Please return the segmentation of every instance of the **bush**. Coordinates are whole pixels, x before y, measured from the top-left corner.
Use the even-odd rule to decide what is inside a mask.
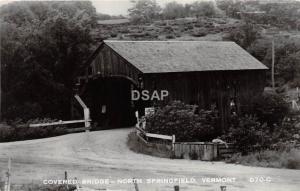
[[[246,115],[246,116],[236,118],[231,121],[231,125],[226,135],[223,135],[222,139],[226,140],[227,142],[234,143],[237,147],[238,150],[242,152],[242,154],[245,154],[256,149],[261,149],[261,147],[263,147],[270,146],[271,142],[271,138],[270,136],[269,129],[266,124],[262,124],[258,121],[256,117]]]
[[[112,33],[109,35],[113,38],[117,37],[119,35],[116,33]]]
[[[65,127],[61,126],[56,126],[36,127],[29,127],[29,124],[38,123],[44,123],[58,121],[46,118],[44,119],[40,119],[30,120],[25,123],[22,123],[19,121],[10,125],[1,125],[0,130],[0,142],[19,141],[24,140],[28,140],[42,138],[51,137],[66,134],[68,133]]]
[[[265,93],[264,95],[258,96],[253,99],[253,114],[255,114],[258,118],[258,120],[262,123],[267,123],[269,127],[273,127],[275,123],[276,124],[279,125],[287,114],[288,114],[289,108],[287,103],[284,99],[283,97],[278,94],[270,93]]]
[[[192,34],[192,36],[197,37],[202,37],[207,35],[208,33],[208,31],[207,30],[203,28],[198,28],[200,29],[195,29]]]
[[[289,151],[293,149],[300,144],[300,136],[299,134],[300,130],[300,126],[299,119],[294,119],[294,117],[289,117],[284,120],[280,125],[275,125],[274,127],[270,128],[266,123],[262,124],[258,121],[256,117],[248,116],[238,117],[235,119],[231,120],[231,125],[228,131],[222,138],[228,142],[234,143],[237,147],[238,150],[242,152],[242,154],[246,154],[249,152],[258,151],[262,150],[269,149],[280,151]]]
[[[270,167],[281,168],[296,169],[300,169],[300,150],[298,149],[293,149],[289,151],[274,151],[268,150],[260,152],[256,152],[248,155],[246,156],[242,156],[239,154],[235,154],[225,162],[232,163],[237,163],[245,165],[253,166]]]
[[[197,107],[193,105],[187,105],[179,101],[175,101],[171,103],[171,104],[161,108],[158,108],[155,114],[147,117],[146,130],[151,133],[161,134],[166,135],[175,135],[176,141],[180,142],[180,141],[184,142],[185,141],[189,142],[194,141],[210,141],[218,135],[218,133],[215,128],[219,120],[216,112],[200,110],[197,115],[195,112]]]
[[[167,36],[166,34],[166,39],[174,39],[176,37],[172,34],[168,34]]]

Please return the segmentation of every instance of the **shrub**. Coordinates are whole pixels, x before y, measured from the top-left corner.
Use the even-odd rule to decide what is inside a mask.
[[[248,152],[264,150],[265,149],[270,149],[280,151],[289,151],[295,148],[300,142],[300,134],[299,136],[300,128],[300,124],[298,120],[293,118],[286,118],[280,125],[276,125],[271,129],[266,123],[262,124],[258,121],[256,117],[248,116],[238,117],[231,121],[231,125],[228,131],[222,138],[228,142],[234,143],[242,154],[247,154]]]
[[[245,154],[256,149],[261,149],[261,147],[263,147],[270,146],[271,142],[271,138],[270,136],[269,129],[266,124],[262,124],[258,121],[256,117],[246,115],[246,116],[236,118],[231,121],[231,125],[227,133],[228,134],[223,135],[222,139],[227,140],[225,141],[233,143],[238,147],[236,148],[244,154]]]
[[[288,114],[289,109],[288,105],[284,99],[283,97],[278,94],[270,93],[265,93],[264,95],[258,96],[253,99],[253,113],[257,116],[259,121],[263,123],[267,123],[271,128],[275,125],[273,124],[280,124],[285,116]]]
[[[218,133],[215,129],[218,122],[218,117],[216,112],[200,110],[197,115],[195,112],[197,107],[193,105],[187,105],[179,101],[175,101],[170,104],[162,108],[158,108],[154,115],[148,116],[146,126],[147,131],[158,134],[169,135],[175,135],[177,141],[210,141],[218,135]]]
[[[172,34],[168,34],[167,36],[166,34],[166,39],[174,39],[176,37]]]
[[[203,28],[198,28],[200,29],[195,29],[192,34],[192,36],[197,37],[202,37],[207,35],[208,33],[208,31],[207,30]]]
[[[112,33],[109,35],[113,38],[117,37],[119,35],[116,33]]]
[[[29,124],[36,123],[44,123],[57,121],[50,119],[46,118],[44,119],[40,119],[30,120],[25,123],[21,123],[20,121],[14,122],[16,123],[11,123],[11,125],[2,125],[0,128],[0,142],[19,141],[24,140],[28,140],[42,138],[51,137],[66,134],[67,132],[66,128],[62,126],[56,126],[36,127],[29,127]]]

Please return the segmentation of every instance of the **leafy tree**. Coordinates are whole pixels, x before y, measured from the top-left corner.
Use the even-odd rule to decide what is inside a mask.
[[[247,23],[245,23],[240,26],[241,27],[237,27],[233,30],[230,33],[226,40],[230,40],[235,42],[245,49],[246,49],[254,42],[260,37],[260,34],[256,26],[256,25],[251,24]]]
[[[289,110],[288,103],[284,100],[283,96],[277,94],[271,93],[264,93],[264,94],[260,96],[254,97],[252,101],[253,101],[254,114],[258,117],[259,121],[263,123],[267,123],[269,127],[273,130],[274,124],[280,125],[285,116],[287,116]]]
[[[296,47],[289,51],[289,50],[289,48],[292,48],[292,46],[288,47],[285,46],[283,51],[285,51],[286,56],[279,57],[281,55],[277,56],[279,59],[277,63],[275,68],[280,77],[286,82],[292,81],[297,78],[299,77],[300,69],[300,47],[299,47],[297,52],[293,53],[294,52],[289,52],[292,51],[297,50],[297,47]],[[278,53],[279,54],[280,54],[279,50]]]
[[[213,2],[211,1],[200,1],[202,2],[197,1],[193,3],[192,3],[191,7],[193,15],[198,16],[196,17],[203,16],[212,17],[216,15],[216,8]]]
[[[5,118],[14,118],[18,117],[31,118],[36,117],[69,118],[69,106],[74,75],[75,71],[81,66],[86,58],[90,54],[93,41],[93,37],[91,34],[96,22],[96,13],[95,9],[90,2],[14,2],[1,7],[0,11],[1,23],[1,61],[3,69],[2,74],[4,112]]]
[[[139,0],[137,1],[131,1],[135,3],[135,4],[133,7],[128,10],[129,14],[133,22],[148,22],[157,17],[162,9],[160,7],[155,0]]]
[[[164,9],[163,10],[163,14],[165,18],[169,19],[182,18],[186,16],[185,11],[186,11],[184,6],[183,5],[178,3],[174,1],[173,2],[167,3]]]

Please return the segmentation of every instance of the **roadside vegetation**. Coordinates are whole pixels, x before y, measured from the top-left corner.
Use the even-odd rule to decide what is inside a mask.
[[[47,119],[49,118],[45,118],[43,119],[39,119],[29,120],[26,122],[18,121],[14,121],[11,123],[6,124],[4,123],[0,124],[0,142],[6,142],[17,141],[28,140],[44,138],[62,135],[68,133],[66,127],[62,126],[56,126],[34,127],[29,127],[29,124],[42,123],[49,123],[57,121],[58,120]]]
[[[211,111],[197,110],[197,107],[193,105],[187,105],[179,101],[176,101],[164,107],[156,108],[155,114],[149,115],[146,119],[146,131],[150,133],[169,135],[175,135],[177,142],[209,142],[216,138],[218,138],[228,143],[234,143],[237,152],[231,157],[226,159],[226,162],[257,166],[283,168],[287,168],[300,169],[300,120],[299,113],[295,113],[290,110],[287,104],[281,96],[277,94],[265,94],[253,99],[251,104],[253,107],[238,115],[232,116],[229,122],[229,128],[224,131],[220,131],[220,123],[217,111]]]
[[[20,185],[12,184],[11,186],[11,190],[15,190],[30,191],[64,191],[72,191],[76,190],[76,187],[73,185],[68,185],[68,187],[65,185],[42,185],[31,183],[33,184],[24,184]],[[0,189],[3,189],[4,191],[4,183],[2,186],[0,183]]]

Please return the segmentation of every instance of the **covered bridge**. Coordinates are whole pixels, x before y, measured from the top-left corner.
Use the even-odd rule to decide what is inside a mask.
[[[77,89],[79,93],[87,103],[91,110],[91,118],[98,123],[98,126],[111,127],[129,126],[135,123],[134,111],[155,104],[166,104],[170,101],[175,100],[180,100],[188,104],[195,104],[204,109],[217,108],[221,117],[220,129],[226,128],[227,120],[230,113],[230,105],[235,105],[236,112],[240,112],[244,107],[248,106],[250,98],[262,92],[265,84],[265,72],[267,67],[252,56],[234,42],[212,41],[103,41],[87,62],[86,68],[82,72],[77,79]],[[134,101],[130,98],[132,89],[155,91],[166,90],[170,93],[164,100],[144,101]]]

